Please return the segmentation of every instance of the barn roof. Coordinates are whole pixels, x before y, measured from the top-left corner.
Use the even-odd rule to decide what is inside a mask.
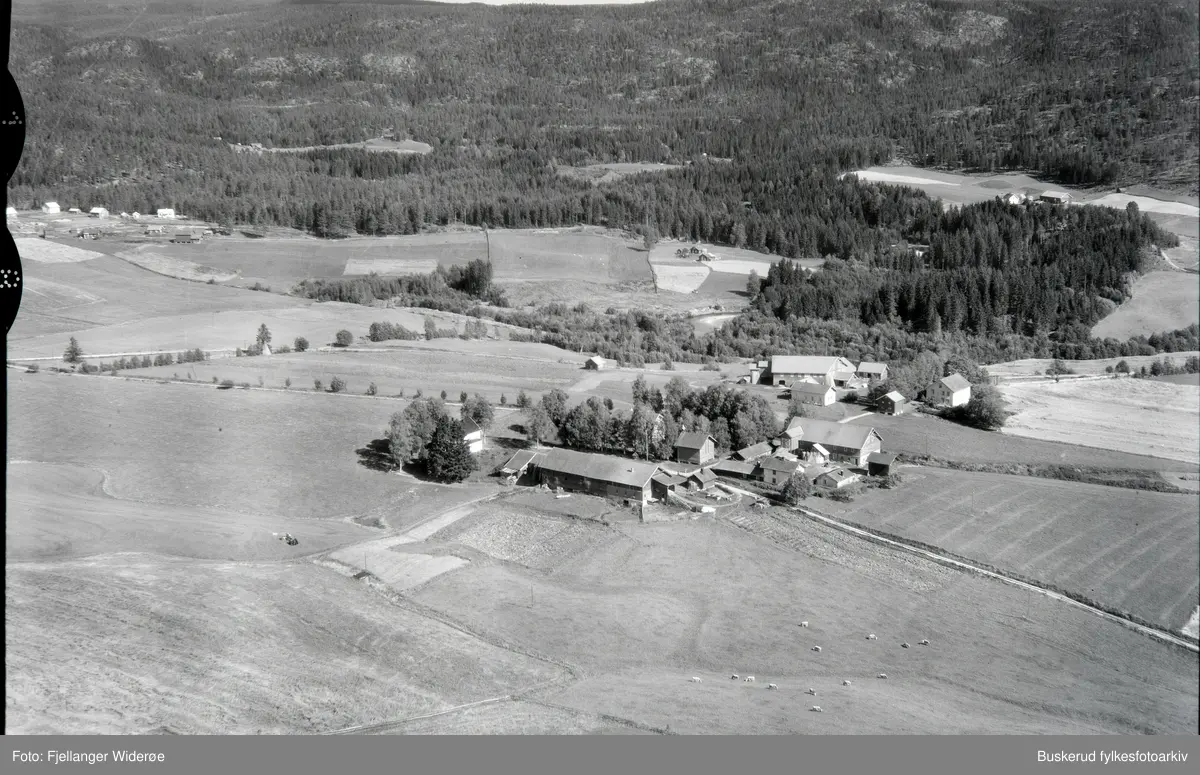
[[[481,430],[480,426],[469,416],[462,418],[461,423],[464,434],[465,435],[477,432]]]
[[[836,369],[848,369],[853,370],[853,364],[841,357],[833,356],[772,356],[771,361],[771,372],[777,374],[827,374]]]
[[[584,453],[563,449],[553,449],[545,454],[539,465],[540,470],[583,477],[597,481],[619,484],[632,487],[644,488],[651,478],[659,469],[658,465],[634,461],[606,455]]]
[[[762,469],[787,472],[793,472],[801,466],[799,460],[787,460],[775,457],[771,457],[761,460],[758,464]]]
[[[707,468],[701,468],[700,470],[691,474],[686,478],[691,479],[696,479],[702,483],[706,483],[714,481],[717,479],[717,475]]]
[[[675,444],[675,448],[693,449],[700,450],[707,440],[711,439],[715,442],[712,436],[706,433],[697,431],[688,432],[681,432]]]
[[[735,455],[744,461],[748,461],[770,454],[771,450],[771,445],[767,442],[760,442],[760,443],[749,446],[737,451]]]
[[[861,449],[875,429],[868,426],[861,426],[850,423],[841,423],[805,418],[795,418],[802,432],[801,439],[806,442],[822,445],[826,447],[830,446],[853,449]]]
[[[960,390],[970,388],[971,386],[970,382],[961,375],[956,373],[940,379],[941,384],[951,390],[956,392]]]
[[[676,486],[687,481],[687,477],[680,475],[660,471],[651,478],[655,481],[666,486]]]
[[[890,400],[895,403],[907,401],[906,397],[902,394],[897,391],[891,391],[882,397]]]
[[[839,483],[851,479],[855,477],[855,475],[843,468],[838,468],[823,472],[817,475],[817,478],[825,477]]]
[[[857,368],[857,372],[874,373],[881,373],[885,372],[887,368],[886,364],[877,362],[868,362],[864,361],[859,364]]]
[[[896,460],[898,455],[894,452],[875,452],[868,455],[867,462],[870,463],[884,465],[892,465]]]
[[[504,473],[515,473],[527,467],[538,460],[542,454],[531,450],[520,450],[513,455],[508,461],[503,464],[499,470]]]
[[[754,463],[729,460],[721,460],[709,468],[715,473],[720,474],[724,473],[743,476],[749,476],[755,471],[756,467]]]

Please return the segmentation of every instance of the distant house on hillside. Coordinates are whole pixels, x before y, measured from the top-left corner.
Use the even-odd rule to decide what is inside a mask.
[[[176,215],[175,210],[171,208],[158,208],[156,211],[156,217],[163,219],[175,219]]]
[[[1045,191],[1040,194],[1039,199],[1042,202],[1057,204],[1066,204],[1072,199],[1071,195],[1065,192],[1053,191]]]
[[[89,216],[95,218],[106,218],[109,216],[109,212],[105,207],[95,206],[89,212]]]
[[[971,397],[971,383],[960,374],[955,373],[932,383],[926,388],[926,402],[934,406],[943,407],[954,407],[967,404]]]
[[[1004,198],[1004,202],[1011,205],[1017,205],[1024,204],[1027,198],[1026,198],[1025,194],[1018,192],[1014,192],[1007,194]]]
[[[826,385],[834,385],[834,372],[855,372],[855,365],[841,356],[773,356],[770,360],[771,385],[780,386],[788,386],[807,378]]]
[[[562,449],[552,449],[537,463],[538,482],[552,488],[561,488],[604,497],[632,500],[644,505],[651,496],[651,479],[659,470],[657,465],[634,461],[607,455],[591,454]]]
[[[911,408],[911,404],[906,397],[897,391],[892,391],[876,399],[875,408],[879,413],[887,415],[896,415],[901,414],[907,411]]]
[[[41,207],[41,212],[48,214],[58,214],[61,212],[59,204],[56,202],[46,202]]]
[[[689,432],[685,431],[680,434],[674,446],[675,450],[675,458],[677,462],[698,465],[703,465],[715,460],[715,440],[711,435],[701,432]]]
[[[484,443],[484,435],[482,430],[478,424],[470,417],[465,417],[461,422],[464,433],[464,441],[468,446],[472,454],[477,454],[483,449]]]
[[[836,402],[836,392],[833,387],[823,384],[804,382],[796,382],[791,388],[791,395],[798,396],[801,403],[820,406],[828,406]]]
[[[886,381],[888,377],[888,368],[886,364],[875,362],[864,362],[858,364],[855,373],[858,377],[874,381]]]
[[[602,370],[605,366],[605,359],[599,356],[592,356],[585,361],[585,369],[594,370]]]

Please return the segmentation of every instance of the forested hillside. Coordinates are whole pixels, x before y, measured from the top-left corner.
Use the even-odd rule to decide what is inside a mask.
[[[644,6],[598,7],[172,3],[128,6],[74,2],[15,8],[11,66],[30,115],[24,158],[9,187],[10,203],[26,208],[46,199],[130,211],[166,206],[212,221],[293,226],[321,235],[411,233],[427,222],[461,221],[515,227],[591,223],[630,226],[648,223],[664,235],[737,243],[791,255],[848,254],[875,247],[848,220],[833,172],[900,158],[923,166],[1027,170],[1073,184],[1143,182],[1195,193],[1197,176],[1197,10],[1195,2],[997,0],[993,2],[791,0],[661,0]],[[400,156],[345,149],[296,154],[234,153],[229,142],[295,147],[366,140],[387,132],[433,145],[429,155]],[[556,166],[623,160],[695,164],[597,187],[555,173]]]

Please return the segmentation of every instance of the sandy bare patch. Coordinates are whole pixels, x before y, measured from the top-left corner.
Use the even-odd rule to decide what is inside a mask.
[[[1009,419],[1004,431],[1008,434],[1077,444],[1196,463],[1200,461],[1200,387],[1126,378],[1122,379],[1088,379],[1060,382],[1032,382],[1002,385],[1000,389],[1015,415]]]
[[[1200,321],[1200,277],[1171,271],[1149,272],[1135,280],[1132,297],[1092,328],[1092,336],[1099,338],[1114,338],[1123,340],[1136,335],[1145,335],[1184,328]]]
[[[366,275],[373,273],[386,276],[391,275],[426,274],[435,271],[438,265],[437,259],[358,259],[352,258],[347,260],[344,275]]]
[[[709,276],[710,268],[706,265],[680,265],[658,264],[654,268],[658,287],[663,290],[689,294],[695,292]]]
[[[1200,607],[1197,607],[1188,621],[1181,630],[1182,634],[1195,638],[1200,636]]]
[[[77,248],[38,238],[14,238],[17,248],[22,259],[43,263],[77,263],[103,257],[102,253]]]
[[[1116,209],[1125,209],[1130,202],[1136,203],[1140,211],[1189,216],[1195,217],[1200,216],[1200,207],[1185,203],[1160,200],[1142,196],[1136,196],[1119,193],[1113,193],[1094,199],[1076,203],[1083,204],[1105,206]]]

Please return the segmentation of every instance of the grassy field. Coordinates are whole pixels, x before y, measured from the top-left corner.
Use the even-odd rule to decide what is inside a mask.
[[[1200,355],[1200,352],[1187,351],[1162,355],[1146,356],[1131,356],[1124,358],[1064,361],[1065,365],[1076,375],[1103,375],[1107,367],[1114,367],[1123,360],[1127,363],[1132,371],[1144,366],[1148,367],[1155,361],[1163,359],[1181,367],[1188,356]],[[1001,382],[1018,381],[1043,375],[1052,364],[1052,359],[1026,359],[990,365],[985,366],[990,375],[999,378]]]
[[[765,277],[771,265],[784,259],[780,256],[745,249],[702,243],[693,243],[674,240],[664,240],[657,243],[650,252],[650,262],[653,266],[659,289],[682,294],[696,294],[709,298],[725,301],[744,299],[747,278],[752,270]],[[678,249],[698,247],[717,257],[713,262],[699,262],[693,257],[678,258],[675,254]],[[822,259],[804,259],[796,262],[808,268],[817,268],[823,264]]]
[[[709,521],[620,526],[611,538],[545,573],[526,572],[509,564],[480,564],[440,577],[416,593],[419,601],[509,640],[548,651],[581,668],[584,678],[568,686],[538,693],[544,700],[590,714],[602,713],[681,733],[780,734],[1119,732],[1190,731],[1196,723],[1196,662],[1192,657],[1043,598],[871,546],[811,523],[785,523],[765,541],[760,521],[772,519],[760,512],[741,518],[743,529]],[[497,544],[511,546],[524,527],[500,517],[489,523],[497,534],[511,533]],[[899,649],[900,640],[931,639],[930,648]],[[733,672],[758,677],[756,685],[728,680]],[[806,713],[813,701],[822,704],[825,714]],[[818,690],[815,700],[802,692],[810,685]],[[878,632],[879,641],[865,641],[866,632]],[[767,681],[779,684],[779,692],[766,691]],[[810,620],[809,630],[796,628],[800,619]]]
[[[293,391],[311,390],[315,380],[320,379],[326,387],[335,374],[347,382],[347,392],[363,394],[371,382],[375,383],[380,396],[413,395],[418,389],[431,396],[446,390],[451,400],[457,401],[460,392],[479,393],[496,404],[503,394],[513,404],[522,389],[533,398],[554,388],[568,389],[584,375],[580,364],[495,354],[465,352],[461,349],[436,349],[396,345],[387,351],[361,352],[295,353],[262,357],[211,360],[205,363],[132,370],[130,375],[167,377],[178,374],[182,377],[190,373],[200,382],[231,379],[237,384],[248,382],[257,387],[261,377],[264,387],[284,388],[286,379],[291,379]]]
[[[144,734],[164,727],[177,734],[271,734],[310,733],[437,712],[462,704],[504,695],[563,675],[561,668],[489,644],[435,620],[403,610],[370,593],[359,583],[310,564],[255,564],[117,556],[80,561],[7,566],[5,619],[7,683],[6,734]]]
[[[896,417],[874,414],[853,423],[872,426],[881,434],[885,450],[969,463],[988,464],[1069,464],[1077,466],[1100,468],[1119,468],[1158,471],[1200,471],[1200,466],[1161,458],[1119,451],[1084,447],[1073,444],[1022,437],[1005,433],[981,431],[963,426],[929,415],[915,413]]]
[[[71,464],[102,469],[108,474],[108,493],[125,500],[297,519],[333,519],[380,515],[396,528],[436,509],[478,497],[479,486],[440,486],[377,471],[362,464],[357,450],[382,437],[391,414],[404,406],[400,401],[332,396],[305,391],[224,391],[201,385],[145,383],[114,378],[9,372],[8,459]]]
[[[1006,423],[1003,433],[1178,460],[1200,465],[1200,387],[1144,379],[1086,379],[1055,382],[1047,380],[1001,385],[1001,392],[1014,414]]]
[[[1170,630],[1180,630],[1200,600],[1200,535],[1196,515],[1200,504],[1195,496],[1130,491],[1096,485],[926,468],[904,468],[905,482],[899,490],[870,490],[848,505],[819,500],[813,508],[877,529],[944,548],[956,554],[1016,572],[1130,612]]]
[[[605,163],[588,165],[579,167],[567,166],[558,166],[555,171],[559,175],[566,178],[584,181],[597,185],[613,182],[625,177],[643,173],[669,171],[675,169],[680,169],[682,165],[672,164],[641,162],[625,162],[621,163]]]
[[[1200,279],[1194,275],[1171,271],[1154,271],[1139,277],[1133,284],[1132,297],[1095,325],[1092,330],[1092,337],[1126,340],[1131,337],[1181,329],[1200,321]]]

